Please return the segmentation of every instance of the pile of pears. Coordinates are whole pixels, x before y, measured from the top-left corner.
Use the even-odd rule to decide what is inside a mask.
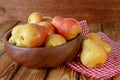
[[[112,49],[110,45],[101,39],[101,38],[98,34],[94,33],[88,33],[85,37],[84,41],[83,39],[82,48],[82,52],[80,58],[81,63],[85,66],[89,68],[93,68],[100,67],[106,62],[108,56],[112,51]]]
[[[72,18],[66,18],[59,16],[49,17],[51,16],[43,16],[43,14],[39,12],[34,12],[32,13],[28,16],[27,23],[23,24],[17,25],[12,29],[10,39],[9,37],[9,41],[10,43],[19,47],[35,48],[38,47],[50,47],[57,46],[67,43],[67,42],[72,40],[76,38],[80,33],[81,31],[81,27],[79,23],[76,19]]]

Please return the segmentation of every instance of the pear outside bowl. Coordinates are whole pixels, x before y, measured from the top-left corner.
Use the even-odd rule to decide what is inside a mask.
[[[12,60],[24,66],[35,68],[42,68],[55,67],[60,65],[66,62],[68,62],[72,60],[77,54],[80,48],[81,48],[82,38],[83,38],[81,33],[74,39],[70,41],[65,44],[53,47],[45,47],[29,48],[24,48],[15,46],[8,42],[8,38],[9,39],[11,35],[11,31],[8,31],[5,35],[3,41],[4,41],[4,45],[6,53],[10,56]]]

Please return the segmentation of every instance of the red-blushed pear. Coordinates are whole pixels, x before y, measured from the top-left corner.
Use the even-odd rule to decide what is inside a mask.
[[[63,28],[60,26],[62,26],[64,19],[64,18],[59,16],[55,16],[52,21],[51,23],[58,29],[58,28]],[[60,30],[61,30],[62,29],[60,29]]]
[[[40,21],[42,22],[38,23],[38,25],[41,25],[48,29],[48,36],[50,34],[54,34],[55,33],[55,29],[54,25],[50,22],[46,21]]]
[[[65,32],[60,33],[68,40],[75,38],[80,32],[80,25],[76,19],[72,18],[65,18],[63,23],[64,31]]]
[[[52,35],[48,35],[45,42],[45,46],[47,47],[51,47],[61,45],[66,43],[66,39],[62,36],[58,34],[50,34]]]
[[[43,15],[41,13],[37,12],[34,12],[30,14],[28,18],[28,23],[38,23],[42,21],[42,19]]]
[[[24,28],[19,35],[20,35],[20,38],[19,39],[22,44],[26,47],[28,47],[32,48],[37,47],[42,45],[46,37],[48,32],[47,33],[48,30],[44,27],[36,24],[28,23],[29,24],[25,24],[24,27]]]
[[[66,38],[68,40],[70,40],[74,38],[80,33],[81,29],[81,27],[77,20],[73,18],[64,18],[64,19],[61,17],[56,16],[56,18],[55,16],[52,22],[52,23],[57,29],[59,34],[60,34]]]

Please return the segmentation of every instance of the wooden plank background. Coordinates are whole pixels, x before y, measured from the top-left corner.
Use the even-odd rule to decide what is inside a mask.
[[[21,0],[9,0],[11,1],[5,0],[1,0],[0,3],[0,16],[7,16],[8,19],[17,19],[23,21],[27,21],[27,18],[30,13],[37,11],[42,13],[46,16],[52,16],[52,17],[57,15],[65,17],[72,17],[77,19],[80,20],[86,19],[89,22],[120,22],[120,0]]]

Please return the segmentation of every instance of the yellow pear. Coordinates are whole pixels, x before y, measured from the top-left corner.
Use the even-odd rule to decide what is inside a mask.
[[[15,34],[11,36],[9,40],[10,43],[17,46],[24,47],[24,46],[21,39],[22,38],[19,34]]]
[[[13,28],[11,33],[11,37],[9,38],[9,42],[12,44],[16,45],[17,43],[17,41],[16,41],[19,37],[19,35],[21,32],[23,28],[23,27],[22,23],[21,25],[18,25]]]
[[[16,34],[15,35],[20,33],[23,28],[23,25],[21,23],[20,25],[16,25],[13,29],[11,33],[12,35]]]
[[[16,42],[16,46],[22,47],[26,47],[25,46],[22,41],[23,41],[22,37],[23,38],[20,34],[18,36],[17,34]]]
[[[111,53],[112,49],[110,45],[103,41],[99,35],[95,33],[89,33],[88,35],[87,33],[87,38],[89,38],[93,40],[98,44],[102,46],[105,50],[107,54]]]
[[[17,35],[12,35],[9,39],[9,41],[10,43],[15,45],[16,43],[16,39]]]
[[[41,13],[39,12],[34,12],[30,14],[28,18],[28,23],[40,23],[42,21],[42,17],[43,17]]]
[[[104,64],[107,59],[107,55],[106,52],[103,47],[102,47],[96,43],[91,39],[88,38],[84,40],[82,46],[82,52],[80,58],[83,65],[87,67],[92,68],[98,67]]]
[[[45,42],[45,46],[48,47],[61,45],[66,43],[66,39],[62,36],[58,34],[52,34],[48,35]]]

